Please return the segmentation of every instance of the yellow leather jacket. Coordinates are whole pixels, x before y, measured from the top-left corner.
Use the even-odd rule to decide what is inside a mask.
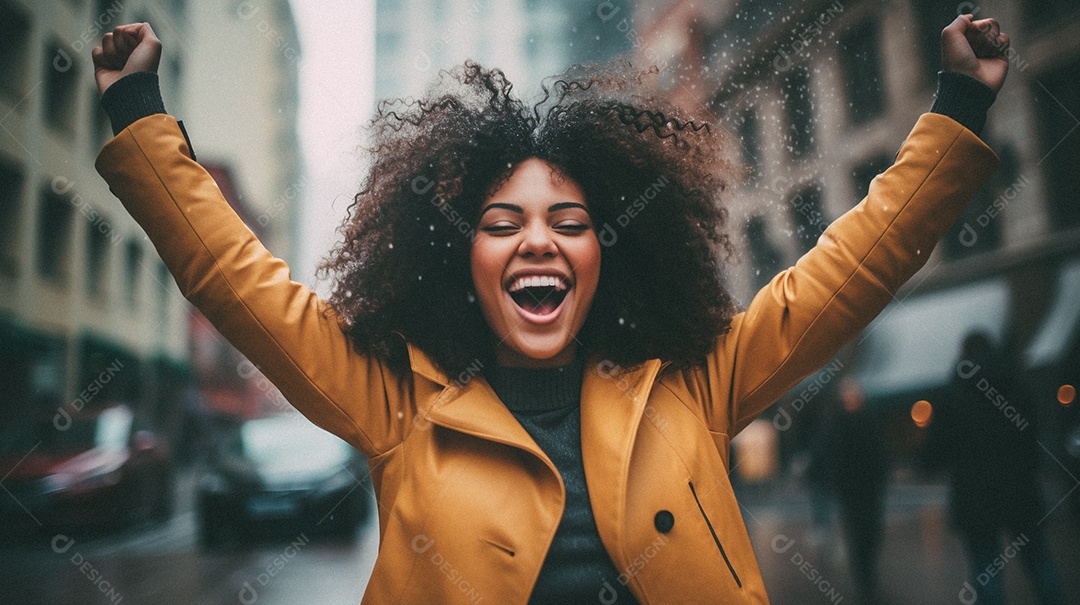
[[[193,159],[174,118],[159,114],[138,120],[109,142],[98,158],[96,167],[154,244],[186,297],[276,384],[293,405],[316,424],[348,441],[369,457],[379,508],[380,552],[362,603],[465,603],[526,604],[563,511],[564,487],[555,467],[479,376],[460,384],[443,373],[423,352],[410,345],[412,388],[379,361],[358,353],[340,328],[334,311],[305,286],[290,280],[287,264],[271,256],[223,199],[213,180]],[[867,198],[832,224],[812,250],[770,282],[734,320],[702,367],[676,372],[657,359],[629,372],[598,358],[587,362],[581,398],[582,456],[598,532],[623,581],[642,603],[767,603],[767,597],[750,541],[728,479],[729,440],[789,388],[825,362],[890,302],[897,289],[924,264],[934,247],[997,164],[997,157],[972,133],[944,115],[922,115],[900,151],[895,165],[872,182]]]

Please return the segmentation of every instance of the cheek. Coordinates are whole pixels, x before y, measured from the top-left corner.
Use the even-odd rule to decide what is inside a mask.
[[[497,251],[486,245],[473,243],[470,254],[470,269],[472,277],[474,290],[481,296],[493,289],[501,288],[500,282],[502,274],[503,265],[498,256]]]
[[[601,261],[601,254],[599,242],[594,238],[583,246],[576,255],[577,259],[575,266],[575,271],[578,277],[579,285],[586,286],[590,289],[589,295],[594,294],[598,284]]]

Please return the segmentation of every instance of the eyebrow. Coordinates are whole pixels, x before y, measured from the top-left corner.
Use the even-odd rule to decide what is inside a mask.
[[[520,214],[524,214],[524,209],[518,205],[500,202],[493,202],[487,206],[480,212],[480,218],[488,211],[496,208],[508,210]],[[565,209],[574,208],[579,208],[587,212],[589,211],[583,204],[576,202],[559,202],[548,207],[547,211],[550,213]]]

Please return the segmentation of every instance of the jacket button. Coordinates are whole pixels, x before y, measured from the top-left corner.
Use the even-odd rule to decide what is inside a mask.
[[[666,510],[661,510],[654,516],[654,524],[657,530],[662,533],[669,533],[673,527],[675,520],[673,514]]]

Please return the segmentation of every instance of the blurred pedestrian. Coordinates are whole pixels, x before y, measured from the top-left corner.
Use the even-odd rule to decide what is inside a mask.
[[[1048,550],[1040,523],[1046,513],[1039,484],[1036,412],[1030,402],[1030,397],[1016,368],[984,332],[974,332],[965,337],[946,399],[936,407],[928,435],[928,452],[934,464],[946,466],[950,476],[950,522],[962,538],[970,561],[971,575],[960,596],[991,605],[1004,604],[1003,567],[1016,558],[1022,560],[1039,603],[1049,605],[1065,603],[1057,572]]]
[[[821,461],[822,473],[838,504],[851,571],[861,602],[865,604],[877,603],[880,599],[877,566],[882,541],[884,504],[890,466],[888,453],[878,419],[866,408],[864,392],[857,380],[849,376],[842,379],[837,390],[838,403],[815,443],[815,457]]]

